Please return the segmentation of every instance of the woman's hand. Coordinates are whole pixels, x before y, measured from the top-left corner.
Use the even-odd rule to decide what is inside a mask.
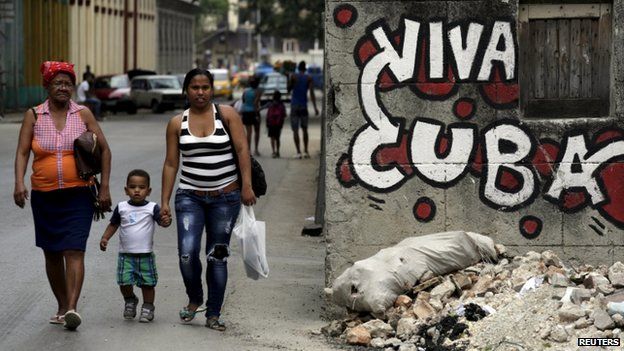
[[[103,185],[101,185],[98,195],[98,204],[100,209],[105,212],[111,212],[111,204],[112,204],[110,192],[109,188]]]
[[[171,211],[170,207],[168,203],[162,203],[160,207],[160,216],[161,224],[163,227],[167,227],[171,224],[172,218]]]
[[[241,195],[241,201],[243,205],[250,206],[255,204],[256,202],[256,197],[253,191],[251,186],[245,186],[245,184],[242,188]]]
[[[25,204],[25,201],[28,200],[28,190],[25,186],[24,184],[16,184],[14,192],[14,200],[15,204],[21,208],[24,208]]]

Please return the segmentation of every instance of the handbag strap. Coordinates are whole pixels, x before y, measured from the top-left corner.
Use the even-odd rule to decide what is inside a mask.
[[[37,121],[38,117],[38,115],[34,107],[31,108],[31,109],[33,113],[35,121]]]

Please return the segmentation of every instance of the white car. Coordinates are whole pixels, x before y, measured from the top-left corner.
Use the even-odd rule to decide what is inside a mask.
[[[131,82],[130,98],[135,108],[140,108],[144,107],[151,108],[153,113],[161,113],[169,109],[184,108],[186,99],[182,92],[182,88],[176,76],[170,75],[145,75],[134,77]]]
[[[262,90],[262,96],[261,98],[262,102],[272,101],[274,92],[276,90],[280,91],[282,97],[282,101],[289,101],[288,86],[288,78],[284,75],[280,73],[276,72],[270,72],[272,73],[267,73],[262,77],[258,87]]]

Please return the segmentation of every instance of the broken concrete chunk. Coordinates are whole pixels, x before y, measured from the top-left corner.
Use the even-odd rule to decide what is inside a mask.
[[[554,287],[563,287],[574,286],[574,283],[571,282],[568,278],[568,277],[563,274],[555,272],[554,272],[547,274],[548,282]]]
[[[398,350],[399,351],[418,351],[418,349],[415,344],[411,343],[405,343],[401,344]]]
[[[362,324],[353,328],[347,330],[346,336],[346,340],[348,344],[355,345],[363,345],[365,346],[369,344],[372,338],[369,332]]]
[[[615,289],[612,285],[608,284],[609,285],[601,285],[595,288],[596,292],[605,295],[605,296],[608,295],[612,294],[615,290]]]
[[[542,251],[541,258],[545,265],[549,266],[562,267],[561,261],[558,256],[554,252],[550,250],[547,250],[543,252]]]
[[[601,330],[612,329],[616,326],[614,322],[606,311],[601,310],[603,309],[598,309],[593,312],[591,316],[594,320],[594,325],[597,329]]]
[[[386,340],[384,345],[387,347],[387,346],[396,347],[402,344],[402,341],[399,339],[395,337],[394,337]]]
[[[424,301],[418,301],[418,300],[414,303],[413,308],[413,310],[415,314],[418,318],[422,320],[426,320],[436,314],[436,311],[428,302]]]
[[[585,313],[583,309],[579,306],[571,304],[564,304],[558,311],[559,320],[562,322],[575,322],[581,318],[585,317]]]
[[[441,311],[444,307],[443,303],[438,299],[436,298],[431,298],[429,301],[429,303],[434,309],[437,312]]]
[[[497,255],[500,256],[504,256],[507,252],[507,250],[505,246],[501,244],[496,244],[494,245]]]
[[[339,336],[344,332],[346,325],[343,321],[339,320],[334,320],[329,324],[321,328],[321,332],[326,335],[333,337],[337,337]]]
[[[587,289],[579,288],[572,288],[571,292],[570,297],[571,302],[575,304],[580,304],[584,301],[589,301],[592,296],[592,294],[591,290]]]
[[[589,289],[596,288],[599,286],[610,285],[610,281],[600,273],[592,272],[587,275],[583,283],[584,286]]]
[[[559,325],[555,325],[552,329],[549,336],[550,340],[557,342],[567,342],[569,338],[569,336],[566,330],[563,326]]]
[[[417,295],[416,300],[417,301],[424,301],[428,302],[431,298],[431,294],[430,293],[425,291],[422,291]]]
[[[593,320],[591,320],[587,318],[581,318],[583,319],[578,319],[578,320],[574,322],[574,328],[577,329],[584,329],[589,327],[593,325]]]
[[[442,301],[446,300],[447,299],[451,296],[453,295],[456,290],[456,288],[454,284],[449,280],[445,280],[442,284],[437,285],[432,291],[431,289],[431,298],[434,299],[438,299]]]
[[[415,286],[411,291],[415,294],[427,289],[428,289],[441,283],[442,283],[443,279],[440,277],[436,277],[429,279]]]
[[[405,295],[399,295],[395,301],[394,306],[397,307],[407,307],[411,306],[412,302],[412,300],[409,296]]]
[[[492,276],[488,275],[484,275],[476,282],[470,290],[470,292],[474,294],[476,296],[483,296],[487,291],[491,291],[491,286],[493,281]]]
[[[622,315],[618,314],[615,314],[611,316],[611,317],[617,327],[624,327],[624,318]]]
[[[370,342],[369,346],[375,348],[383,348],[385,345],[385,339],[383,338],[373,338]]]
[[[624,302],[624,289],[618,289],[620,290],[616,290],[613,292],[608,296],[604,299],[608,302]],[[606,295],[608,294],[604,294],[602,295]]]
[[[403,318],[398,321],[396,331],[396,336],[401,339],[405,340],[409,339],[413,335],[420,334],[421,324],[416,318]]]
[[[622,262],[618,261],[613,264],[608,270],[608,278],[610,281],[612,286],[616,287],[624,287],[624,265]]]
[[[362,324],[363,327],[367,329],[370,334],[370,336],[374,338],[379,337],[385,338],[389,336],[394,334],[394,329],[390,325],[379,319],[375,319]]]

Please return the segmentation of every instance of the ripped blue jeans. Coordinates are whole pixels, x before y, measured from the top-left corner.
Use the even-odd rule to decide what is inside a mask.
[[[190,303],[201,306],[204,300],[202,278],[202,265],[200,257],[201,241],[202,234],[205,226],[207,235],[205,252],[207,259],[206,279],[208,288],[208,295],[206,317],[219,316],[223,302],[227,280],[227,260],[231,233],[240,210],[240,190],[235,190],[228,193],[222,193],[217,196],[200,195],[192,190],[184,189],[177,189],[175,197],[175,207],[177,224],[179,265]]]

